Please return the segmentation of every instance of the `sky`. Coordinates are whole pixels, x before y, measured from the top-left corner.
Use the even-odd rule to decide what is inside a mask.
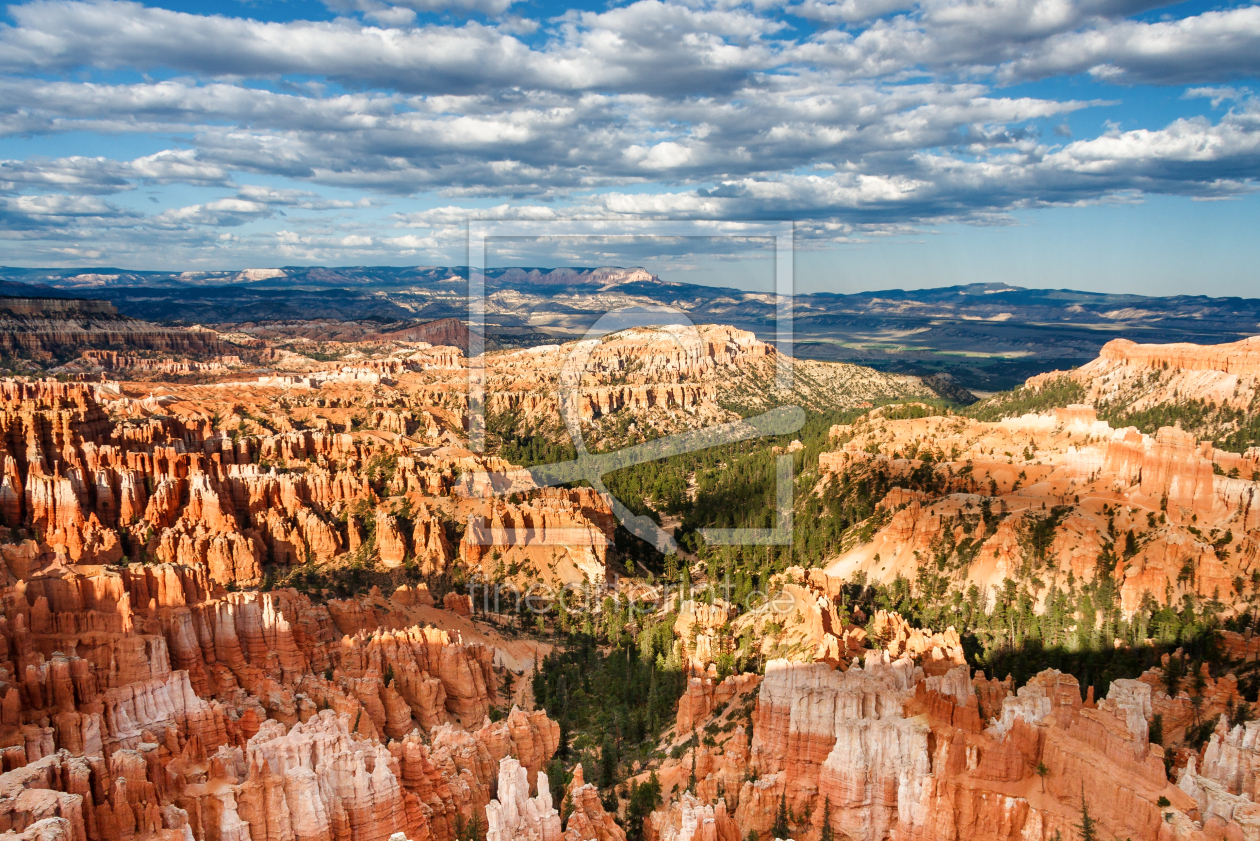
[[[845,292],[983,282],[1152,294],[1260,295],[1260,5],[1136,0],[582,0],[575,5],[523,0],[234,0],[142,3],[128,0],[32,0],[7,6],[0,18],[0,265],[192,270],[303,265],[457,265],[466,263],[468,219],[634,223],[662,219],[794,222],[797,290]],[[667,279],[769,289],[772,263],[758,243],[722,237],[702,244],[682,241],[503,244],[499,260],[536,265],[642,264]]]

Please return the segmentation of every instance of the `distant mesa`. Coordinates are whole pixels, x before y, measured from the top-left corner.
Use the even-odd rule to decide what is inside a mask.
[[[94,348],[118,348],[190,354],[218,353],[220,348],[216,333],[208,331],[170,329],[119,314],[117,307],[108,301],[76,298],[0,297],[0,351],[6,355],[46,361]]]
[[[629,268],[605,267],[588,269],[563,267],[554,269],[526,268],[513,267],[496,274],[493,270],[487,272],[488,276],[494,278],[499,284],[526,285],[547,287],[568,286],[606,286],[642,282],[659,281],[659,278],[642,268]]]

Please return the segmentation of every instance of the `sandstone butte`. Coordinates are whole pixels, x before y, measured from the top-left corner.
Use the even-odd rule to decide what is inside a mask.
[[[348,346],[354,357],[330,364],[298,352],[306,345],[245,335],[211,361],[84,355],[83,368],[127,374],[131,381],[0,381],[0,516],[12,539],[0,546],[0,830],[7,841],[122,841],[446,841],[477,821],[490,841],[623,841],[626,835],[577,766],[563,803],[553,803],[545,770],[561,735],[545,711],[511,706],[500,667],[524,672],[540,653],[538,643],[505,640],[472,621],[466,595],[445,592],[441,610],[421,583],[342,599],[265,586],[265,569],[339,565],[366,558],[418,577],[460,565],[489,574],[603,584],[613,521],[606,500],[586,490],[531,489],[493,496],[520,479],[506,461],[467,450],[463,354],[421,342],[378,338]],[[817,841],[827,815],[835,837],[858,841],[1048,841],[1075,838],[1083,794],[1104,838],[1260,841],[1260,725],[1220,726],[1201,752],[1172,756],[1173,780],[1147,725],[1159,713],[1167,736],[1240,700],[1234,676],[1206,677],[1198,709],[1185,693],[1168,697],[1159,667],[1084,700],[1074,677],[1046,670],[1021,688],[968,670],[957,630],[916,630],[895,614],[877,613],[859,627],[838,604],[838,582],[859,569],[873,576],[915,573],[914,551],[949,536],[982,540],[968,579],[989,587],[1013,568],[1022,518],[1066,505],[1052,548],[1060,570],[1086,579],[1105,540],[1134,529],[1141,547],[1123,568],[1125,601],[1230,588],[1257,552],[1250,479],[1260,455],[1221,453],[1174,429],[1150,437],[1106,426],[1081,407],[987,425],[950,417],[892,422],[878,412],[836,433],[837,449],[819,460],[832,481],[847,470],[938,471],[944,491],[934,496],[896,489],[882,502],[888,520],[871,543],[838,556],[827,571],[790,569],[775,581],[786,609],[738,615],[726,604],[683,604],[675,622],[677,652],[692,673],[668,741],[698,743],[656,767],[666,799],[642,827],[653,841],[767,841],[782,802],[794,841]],[[586,425],[629,408],[661,428],[726,417],[712,397],[721,380],[774,363],[772,352],[738,330],[705,327],[698,342],[651,330],[595,343],[579,412]],[[573,347],[493,355],[486,366],[509,393],[500,409],[555,423],[555,368]],[[740,628],[752,627],[769,659],[764,673],[716,678],[715,662]],[[1225,633],[1224,644],[1239,660],[1260,657],[1260,639]],[[983,531],[972,515],[984,495],[992,500]],[[264,358],[276,373],[240,379]],[[512,708],[494,723],[490,707]]]

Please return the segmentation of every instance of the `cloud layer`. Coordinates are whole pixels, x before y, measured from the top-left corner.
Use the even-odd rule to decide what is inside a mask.
[[[275,22],[187,13],[120,1],[37,0],[8,8],[11,24],[0,25],[0,143],[38,137],[134,139],[136,154],[51,155],[16,154],[0,162],[0,243],[19,258],[40,261],[157,251],[173,261],[269,251],[285,259],[436,257],[458,240],[457,223],[469,213],[555,218],[791,218],[818,241],[895,232],[948,222],[993,224],[1019,209],[1134,200],[1147,193],[1223,199],[1252,191],[1260,174],[1260,107],[1245,83],[1260,72],[1260,6],[1246,5],[1172,17],[1158,13],[1165,0],[804,0],[786,6],[731,0],[639,0],[596,12],[559,9],[547,18],[523,19],[509,0],[329,0],[336,20]],[[1180,102],[1181,114],[1156,120],[1124,104],[1153,96]]]

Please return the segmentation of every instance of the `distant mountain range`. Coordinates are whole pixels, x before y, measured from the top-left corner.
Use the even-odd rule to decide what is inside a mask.
[[[1012,387],[1030,375],[1086,363],[1109,339],[1125,337],[1140,342],[1224,343],[1260,333],[1260,299],[1118,295],[1069,290],[1033,290],[1001,284],[973,284],[964,286],[842,294],[816,293],[794,296],[794,356],[856,362],[883,370],[927,375],[946,372],[972,390],[988,391]],[[147,272],[97,267],[74,269],[0,268],[0,295],[104,298],[125,315],[168,323],[232,324],[276,320],[334,319],[391,323],[467,317],[467,267],[290,267],[214,272]],[[771,294],[665,281],[641,268],[513,267],[486,271],[487,344],[490,348],[539,344],[582,335],[603,313],[626,307],[672,307],[697,323],[729,324],[752,331],[768,342],[775,340],[777,303]]]

